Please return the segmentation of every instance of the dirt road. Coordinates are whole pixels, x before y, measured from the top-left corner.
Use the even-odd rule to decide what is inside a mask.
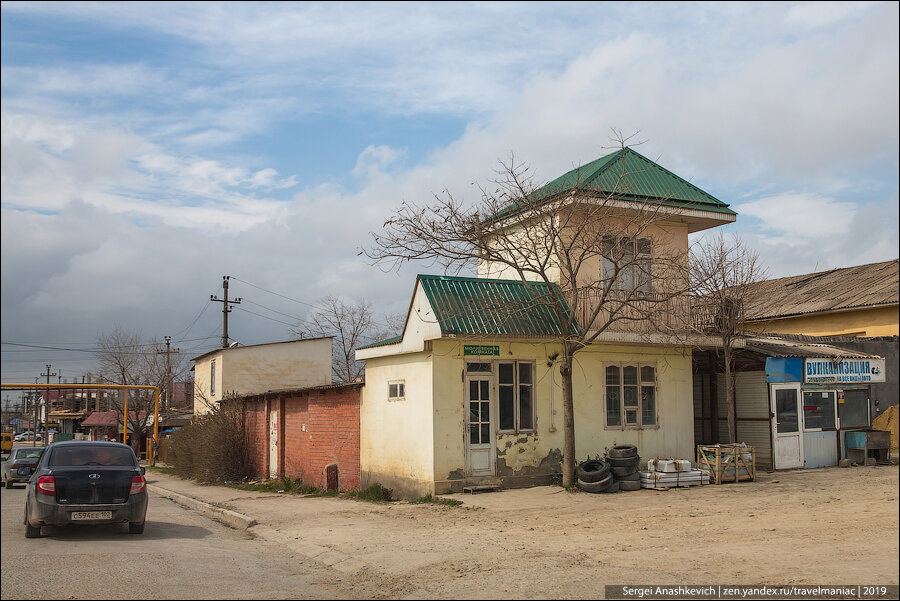
[[[462,507],[398,503],[383,505],[333,498],[298,498],[292,501],[276,494],[230,500],[231,508],[257,517],[289,537],[333,549],[364,562],[366,569],[343,580],[359,597],[506,598],[601,598],[605,584],[898,584],[898,466],[809,469],[760,475],[756,482],[669,490],[596,495],[546,487],[450,497],[465,501]]]

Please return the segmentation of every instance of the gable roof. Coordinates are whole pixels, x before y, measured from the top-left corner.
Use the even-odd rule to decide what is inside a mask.
[[[745,345],[746,350],[767,356],[776,357],[829,358],[839,357],[853,359],[874,358],[881,359],[878,355],[871,354],[826,344],[790,340],[781,338],[767,337],[769,338],[751,338],[746,340]]]
[[[746,309],[748,319],[755,320],[794,316],[822,312],[895,305],[900,301],[900,272],[897,259],[889,261],[763,281],[751,287],[750,298],[765,299],[756,303],[750,302]]]
[[[721,201],[630,148],[627,147],[565,173],[530,194],[530,201],[541,203],[572,192],[586,193],[601,196],[611,195],[616,199],[640,202],[655,202],[668,206],[710,211],[732,216],[737,214]],[[514,215],[526,208],[520,203],[514,203],[490,219],[497,219]]]
[[[443,336],[469,335],[511,337],[559,337],[562,331],[551,304],[557,302],[566,316],[571,315],[571,311],[558,286],[535,282],[451,276],[418,275],[417,286],[421,285],[434,314]],[[358,350],[370,349],[402,342],[404,336],[397,336],[359,347]],[[575,319],[571,333],[580,333],[580,326]]]
[[[572,314],[557,285],[548,286],[544,283],[464,277],[419,275],[418,279],[434,311],[443,335],[540,336],[561,336],[562,330],[551,306],[557,302],[567,316]],[[579,327],[576,322],[574,328],[577,333]]]

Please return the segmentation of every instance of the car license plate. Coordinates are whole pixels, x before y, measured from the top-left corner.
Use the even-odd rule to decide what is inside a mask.
[[[84,520],[95,520],[112,519],[112,511],[94,511],[90,512],[71,512],[71,518],[73,521]]]
[[[27,467],[19,467],[17,471],[18,475],[27,475],[31,474],[31,468],[26,466]]]

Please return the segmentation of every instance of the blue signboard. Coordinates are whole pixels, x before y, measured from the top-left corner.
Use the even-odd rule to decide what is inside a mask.
[[[798,357],[767,357],[765,366],[766,378],[767,383],[778,383],[799,382],[803,382],[803,359]]]

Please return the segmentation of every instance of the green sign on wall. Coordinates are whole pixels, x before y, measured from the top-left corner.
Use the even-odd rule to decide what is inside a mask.
[[[482,356],[500,356],[499,346],[485,345],[464,345],[464,355],[467,356],[471,355]]]

